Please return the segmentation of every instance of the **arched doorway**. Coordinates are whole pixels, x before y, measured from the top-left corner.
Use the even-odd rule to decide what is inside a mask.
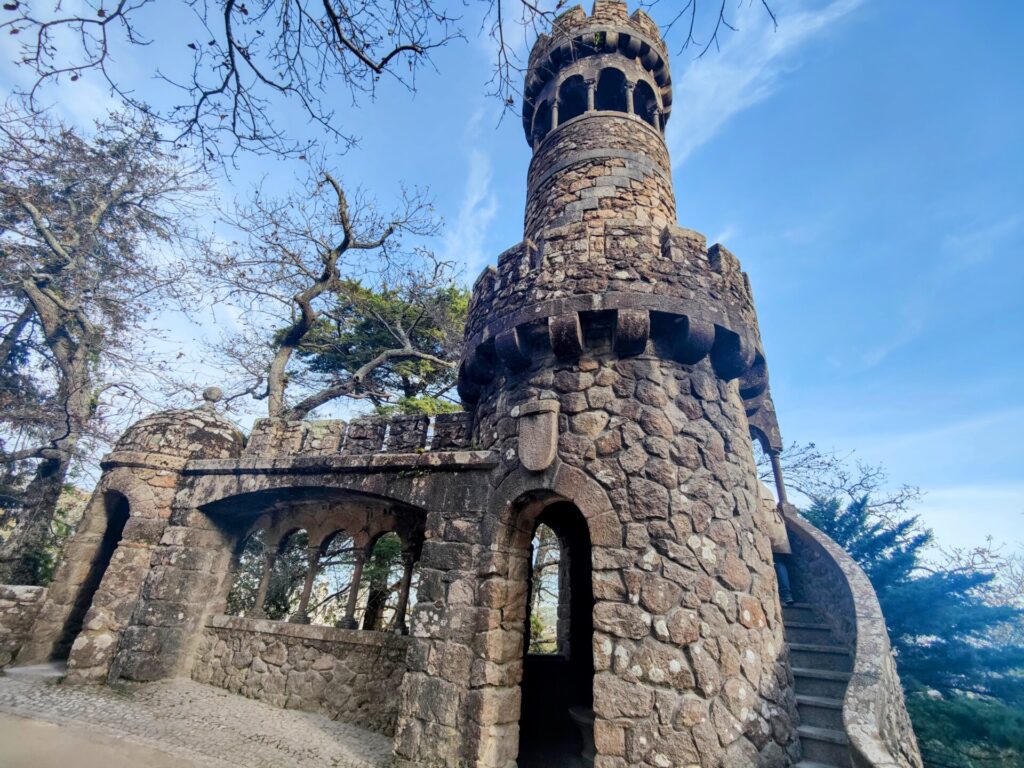
[[[524,649],[518,766],[524,768],[555,766],[570,768],[587,766],[583,756],[585,745],[581,728],[592,727],[593,651],[592,647],[594,598],[591,577],[591,543],[586,521],[576,506],[568,502],[558,502],[544,509],[535,520],[529,563],[530,567]]]
[[[104,496],[105,527],[85,578],[80,584],[70,611],[50,655],[51,661],[64,661],[68,659],[72,645],[82,629],[86,615],[122,537],[125,526],[129,518],[129,504],[127,499],[118,492],[108,491]]]

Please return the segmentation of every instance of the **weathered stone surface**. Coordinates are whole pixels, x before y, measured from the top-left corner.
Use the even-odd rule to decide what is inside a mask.
[[[46,596],[46,589],[41,587],[0,585],[0,669],[6,666],[14,660],[31,631]]]
[[[391,735],[394,731],[399,702],[396,694],[407,668],[405,661],[410,639],[385,633],[357,631],[224,616],[211,617],[201,639],[191,674],[193,679],[278,706],[326,714],[332,718]]]

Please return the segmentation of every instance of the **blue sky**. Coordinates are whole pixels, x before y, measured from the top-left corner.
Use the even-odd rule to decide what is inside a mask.
[[[700,231],[735,252],[753,282],[782,430],[787,441],[812,442],[885,464],[894,483],[918,484],[927,494],[917,509],[945,546],[979,544],[987,533],[1018,547],[1024,539],[1024,461],[1016,448],[1023,432],[1024,262],[1024,57],[1019,41],[1024,5],[946,1],[901,3],[871,0],[778,0],[776,31],[756,3],[740,3],[736,32],[698,61],[692,52],[673,51],[674,109],[668,131],[681,225]],[[442,49],[434,59],[437,71],[422,71],[415,95],[385,81],[375,100],[342,112],[348,128],[362,137],[359,149],[335,158],[334,165],[347,181],[386,199],[404,184],[430,185],[447,228],[434,247],[463,266],[467,282],[521,236],[528,149],[518,121],[485,95],[492,51],[485,35]],[[99,85],[85,82],[78,91],[61,93],[61,109],[78,120],[105,104]],[[291,168],[268,161],[250,161],[223,186],[226,191],[267,174],[283,187],[295,176]],[[197,330],[171,318],[178,345],[199,365],[191,343]],[[149,53],[160,60],[176,55],[169,49]],[[140,63],[125,54],[124,67]]]

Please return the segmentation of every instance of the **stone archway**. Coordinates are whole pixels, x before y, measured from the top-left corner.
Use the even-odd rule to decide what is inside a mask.
[[[84,578],[78,586],[68,614],[53,645],[49,660],[66,661],[69,657],[72,646],[82,629],[86,615],[92,606],[102,580],[110,565],[123,534],[130,515],[129,500],[122,494],[115,491],[107,491],[102,495],[103,515],[96,515],[104,524],[102,533],[91,558]]]
[[[481,724],[474,757],[478,766],[503,766],[516,759],[520,744],[520,724],[523,711],[523,692],[519,683],[523,680],[530,570],[530,544],[537,522],[559,515],[575,521],[568,531],[575,541],[577,554],[584,549],[588,586],[593,594],[595,574],[590,573],[599,550],[622,547],[622,526],[605,491],[581,470],[557,460],[545,473],[532,473],[520,468],[507,476],[491,498],[491,513],[484,518],[485,540],[489,540],[491,556],[483,574],[479,592],[479,606],[489,617],[501,619],[498,625],[478,637],[477,654],[481,657],[486,678],[471,697],[472,716]],[[576,630],[589,645],[591,615],[586,628]],[[573,702],[586,710],[588,702],[586,695]],[[592,661],[583,674],[593,678]],[[584,598],[593,605],[592,595]]]
[[[528,555],[532,568],[527,580],[527,605],[525,626],[518,755],[518,768],[540,768],[556,763],[567,768],[588,765],[580,758],[584,753],[593,758],[593,594],[590,538],[585,519],[575,505],[569,502],[555,501],[540,512],[533,522],[534,531],[548,528],[557,539],[557,558],[554,577],[539,573],[542,566],[537,556],[538,538],[532,535],[534,548]],[[556,623],[554,648],[548,653],[533,635],[541,632],[546,620]],[[543,593],[554,591],[555,617],[544,619],[537,615],[546,607]]]

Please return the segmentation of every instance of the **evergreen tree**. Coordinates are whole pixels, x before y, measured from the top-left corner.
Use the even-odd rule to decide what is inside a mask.
[[[890,636],[902,682],[908,692],[908,707],[917,731],[926,765],[932,768],[998,766],[1024,766],[1024,647],[1003,643],[999,630],[1020,619],[1022,610],[991,600],[993,573],[964,567],[950,570],[928,566],[923,553],[931,541],[931,532],[920,528],[916,518],[888,520],[872,514],[868,497],[861,497],[843,508],[837,499],[816,499],[802,515],[847,550],[864,570],[876,590]]]

